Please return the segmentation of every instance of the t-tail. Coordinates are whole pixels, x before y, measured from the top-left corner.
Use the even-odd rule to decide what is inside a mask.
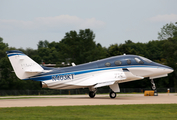
[[[11,50],[13,51],[8,51],[6,52],[12,66],[15,72],[16,76],[20,79],[27,79],[40,73],[44,71],[44,69],[37,63],[29,57],[22,52],[17,50]]]

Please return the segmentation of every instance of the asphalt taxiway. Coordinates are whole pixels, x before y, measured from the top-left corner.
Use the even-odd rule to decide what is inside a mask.
[[[10,96],[0,97],[0,108],[5,107],[22,107],[41,106],[67,106],[86,105],[114,105],[133,104],[177,104],[177,93],[169,94],[165,94],[167,93],[163,94],[159,94],[158,96],[144,96],[144,94],[118,94],[118,96],[114,99],[109,98],[109,95],[96,95],[95,98],[89,98],[89,96],[87,95],[63,95],[35,96]]]

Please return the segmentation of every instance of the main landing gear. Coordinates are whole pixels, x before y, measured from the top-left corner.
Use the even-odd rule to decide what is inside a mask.
[[[96,94],[96,90],[94,93],[94,91],[90,91],[89,93],[89,97],[92,98],[94,98]],[[116,93],[112,91],[111,91],[109,95],[111,99],[112,98],[116,98]]]
[[[95,88],[90,87],[89,90],[90,90],[89,95],[90,98],[94,98],[96,94],[97,89]]]
[[[89,96],[90,98],[94,98],[96,94],[97,89],[96,91],[95,87],[93,90],[93,88],[89,88],[90,92],[89,91]],[[116,98],[116,92],[112,91],[111,91],[109,95],[111,99],[112,98]]]
[[[118,84],[116,82],[115,84],[109,85],[109,86],[111,90],[110,95],[109,93],[110,98],[116,98],[116,92],[120,92],[120,89]],[[89,93],[90,98],[94,98],[97,90],[95,90],[97,89],[93,87],[89,87],[90,92]]]
[[[151,85],[152,89],[153,91],[154,89],[154,96],[158,96],[158,93],[154,82],[152,78],[151,81],[152,87]]]
[[[116,98],[116,93],[112,91],[111,91],[109,95],[111,99],[112,98]]]
[[[91,91],[89,93],[89,97],[92,98],[94,98],[96,93],[97,92]]]

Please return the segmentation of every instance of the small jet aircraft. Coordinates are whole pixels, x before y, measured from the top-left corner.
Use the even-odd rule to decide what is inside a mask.
[[[170,73],[174,71],[172,68],[155,62],[143,57],[135,55],[123,55],[111,57],[104,59],[79,65],[72,64],[74,66],[59,68],[53,68],[45,67],[40,65],[34,61],[29,57],[22,52],[17,50],[13,50],[6,52],[9,59],[15,72],[16,76],[20,79],[25,80],[29,80],[40,81],[42,88],[59,89],[68,89],[85,88],[89,88],[90,92],[89,93],[90,98],[94,98],[96,93],[97,88],[105,86],[109,86],[112,91],[110,93],[110,98],[115,98],[117,92],[120,92],[119,83],[127,82],[131,81],[144,79],[145,77],[149,77],[151,80],[153,90],[157,90],[153,79],[167,76],[169,72]]]

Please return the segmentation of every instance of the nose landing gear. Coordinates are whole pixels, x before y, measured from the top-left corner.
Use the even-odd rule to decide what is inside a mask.
[[[154,82],[152,78],[151,81],[152,87],[151,85],[152,89],[152,90],[156,90],[156,87]]]
[[[158,96],[158,93],[154,82],[152,78],[151,81],[152,87],[151,85],[152,89],[153,91],[154,89],[154,96]]]

